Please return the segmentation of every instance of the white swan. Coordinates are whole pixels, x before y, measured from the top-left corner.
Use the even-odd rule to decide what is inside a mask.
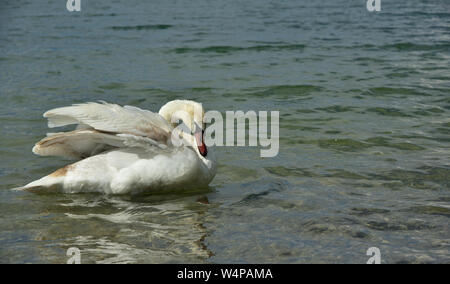
[[[62,168],[21,188],[31,190],[60,190],[71,193],[82,192],[100,192],[111,194],[139,193],[145,191],[172,189],[189,189],[207,186],[215,176],[217,165],[212,149],[206,148],[203,139],[204,124],[202,120],[204,113],[202,105],[194,101],[176,100],[166,104],[156,113],[135,107],[104,103],[87,103],[53,109],[43,115],[49,119],[49,127],[58,127],[73,124],[78,125],[75,131],[49,134],[34,146],[33,153],[43,156],[60,156],[79,159],[80,161]],[[177,135],[186,146],[175,146],[171,134],[182,126],[188,130]]]

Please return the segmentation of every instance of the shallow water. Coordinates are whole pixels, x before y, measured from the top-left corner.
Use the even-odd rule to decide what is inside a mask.
[[[380,248],[383,263],[450,263],[449,193],[450,175],[450,98],[450,4],[443,0],[382,1],[382,13],[368,13],[364,1],[208,1],[194,0],[188,4],[170,0],[157,3],[118,0],[105,2],[82,0],[82,12],[67,13],[65,3],[15,0],[0,3],[0,262],[27,263],[66,263],[68,247],[80,248],[82,263],[171,263],[175,262],[240,263],[366,263],[366,249],[373,246]],[[163,103],[176,98],[194,99],[215,110],[280,110],[280,154],[274,158],[259,158],[259,148],[217,148],[220,169],[209,190],[149,196],[124,196],[37,194],[9,190],[45,175],[68,162],[57,158],[36,157],[31,152],[32,145],[48,131],[42,113],[50,108],[82,102],[99,100],[132,105],[156,111]]]

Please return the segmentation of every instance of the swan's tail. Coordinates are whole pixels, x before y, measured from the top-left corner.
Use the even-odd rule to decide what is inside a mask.
[[[38,185],[30,185],[33,183],[29,183],[31,184],[28,184],[24,186],[12,188],[9,190],[16,191],[33,191],[37,189],[42,188],[42,186]]]
[[[60,177],[54,177],[51,175],[56,175],[54,174],[59,172],[57,170],[56,172],[52,174],[39,179],[20,187],[11,188],[11,190],[16,191],[43,191],[52,190],[56,187],[60,185],[62,181]]]
[[[21,186],[23,187],[18,187],[12,188],[9,190],[16,191],[22,191],[27,189],[27,187],[25,186]]]

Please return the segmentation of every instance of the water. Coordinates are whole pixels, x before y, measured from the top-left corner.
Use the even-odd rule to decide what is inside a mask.
[[[82,0],[82,12],[69,13],[61,1],[15,1],[0,3],[0,262],[27,263],[66,263],[68,247],[79,247],[82,263],[171,263],[176,262],[205,263],[366,263],[366,250],[373,245],[381,249],[382,263],[450,263],[449,193],[450,175],[450,98],[450,4],[443,0],[382,1],[382,13],[368,13],[364,1],[217,1],[195,0],[188,3],[177,1],[102,1]],[[157,111],[166,101],[179,98],[193,99],[203,103],[208,110],[280,110],[280,154],[274,158],[259,158],[259,148],[217,148],[220,165],[218,173],[209,190],[142,197],[136,196],[117,197],[98,195],[35,194],[7,190],[38,178],[69,162],[60,159],[33,156],[30,149],[48,130],[41,113],[51,108],[88,101],[104,100]]]

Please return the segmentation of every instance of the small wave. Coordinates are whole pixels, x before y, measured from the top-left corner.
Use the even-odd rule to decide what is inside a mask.
[[[445,113],[445,110],[442,109],[438,107],[434,107],[430,108],[420,109],[419,110],[412,112],[416,115],[423,116],[436,116],[439,114]]]
[[[450,15],[450,13],[446,12],[436,12],[432,13],[424,11],[414,11],[406,14],[409,16],[426,16],[427,18],[432,17],[437,17],[448,18]]]
[[[288,189],[288,182],[280,179],[265,178],[252,182],[243,185],[244,188],[248,188],[246,190],[251,192],[233,205],[247,205],[260,202],[259,201],[263,198],[271,194],[275,193],[279,193],[287,189]]]
[[[126,26],[113,26],[109,29],[121,31],[136,30],[161,30],[168,29],[172,27],[172,25],[162,24],[158,24],[154,25],[144,25]]]
[[[364,232],[357,229],[355,229],[355,225],[359,225],[359,221],[352,219],[354,218],[335,216],[325,216],[316,218],[315,218],[300,222],[301,231],[308,234],[319,235],[340,235],[344,234],[352,237],[359,238],[370,238],[368,232]]]
[[[357,58],[350,60],[353,61],[359,62],[372,63],[383,63],[387,61],[387,60],[381,58],[367,57],[357,57]]]
[[[430,230],[435,228],[435,226],[431,225],[428,224],[422,221],[418,221],[414,220],[415,221],[401,222],[396,222],[374,221],[370,221],[366,223],[366,226],[371,229],[379,231],[409,231],[426,230]]]
[[[377,208],[369,208],[355,207],[351,209],[350,215],[354,215],[362,217],[365,216],[369,216],[375,214],[387,214],[391,212],[390,210]]]
[[[401,185],[417,189],[428,190],[432,190],[438,187],[446,189],[449,188],[450,182],[448,177],[450,176],[450,169],[443,167],[423,167],[416,170],[405,170],[397,169],[377,174],[368,174],[373,178],[386,181],[391,181],[400,182]]]
[[[393,148],[401,150],[414,151],[424,150],[425,148],[415,144],[407,142],[400,142],[394,143],[390,142],[389,143],[390,139],[383,137],[374,137],[367,139],[364,141],[368,143],[372,146],[377,147],[386,147]]]
[[[316,108],[316,110],[319,110],[324,111],[330,113],[334,113],[347,112],[352,111],[356,108],[348,106],[347,106],[333,105],[335,106],[331,106],[322,108]]]
[[[126,85],[122,83],[114,82],[98,86],[100,89],[107,90],[122,89],[126,87]]]
[[[264,87],[252,88],[247,90],[251,92],[247,95],[264,97],[269,96],[289,96],[293,95],[298,96],[304,96],[309,95],[314,92],[322,91],[324,88],[319,86],[311,85],[278,85],[276,86]]]
[[[356,151],[368,148],[372,145],[370,145],[366,143],[351,139],[344,139],[340,138],[342,139],[322,139],[318,140],[318,143],[319,147],[327,149],[331,149],[341,151],[349,152]]]
[[[404,43],[389,44],[380,46],[380,49],[394,50],[401,51],[445,51],[449,50],[450,46],[448,43],[436,44],[428,45],[430,44],[417,44],[409,42],[402,42]]]
[[[440,215],[448,217],[450,217],[450,209],[446,207],[437,206],[433,205],[428,205],[424,206],[414,206],[409,208],[403,211],[410,212],[411,212],[415,214],[421,214],[436,215]]]
[[[382,87],[373,87],[375,88],[370,88],[367,93],[368,95],[375,96],[393,96],[397,95],[416,96],[430,96],[429,94],[408,88],[404,88]]]
[[[93,14],[88,14],[85,16],[92,17],[103,17],[105,16],[110,17],[114,17],[118,15],[115,13],[106,13],[108,14],[102,13],[95,13]]]
[[[368,108],[367,111],[370,112],[376,113],[376,114],[384,116],[399,117],[411,117],[411,115],[406,114],[399,110],[400,109],[393,108],[375,107],[371,108]]]
[[[363,179],[367,179],[367,177],[360,174],[341,169],[330,169],[329,172],[332,172],[329,174],[324,175],[327,177],[329,177],[345,179],[359,180]]]
[[[179,54],[196,52],[197,53],[229,53],[243,51],[255,51],[259,52],[266,51],[270,51],[293,50],[299,50],[299,51],[303,50],[306,46],[302,44],[290,44],[286,45],[259,45],[246,47],[232,46],[213,46],[197,48],[189,47],[182,47],[174,49],[175,53],[179,53]]]
[[[288,167],[280,166],[276,166],[272,167],[265,167],[265,170],[271,174],[281,177],[317,177],[318,175],[305,168]]]

